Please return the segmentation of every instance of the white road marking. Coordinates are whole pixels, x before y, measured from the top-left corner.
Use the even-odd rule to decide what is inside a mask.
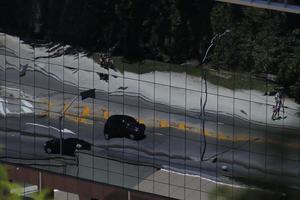
[[[212,180],[208,178],[203,177],[199,175],[188,174],[186,173],[182,173],[170,170],[165,169],[161,169],[161,171],[165,172],[170,173],[186,176],[191,177],[199,178],[207,181],[210,182],[221,185],[232,187],[246,189],[251,189],[258,190],[258,188],[251,187],[239,185],[234,184],[230,184],[217,181]]]
[[[3,98],[0,98],[0,114],[6,116],[6,114],[20,114],[16,112],[12,112],[8,109],[6,101],[5,102]],[[26,106],[21,106],[21,113],[33,113],[32,109],[29,108],[33,108],[33,105],[29,102],[25,100],[20,100],[23,102],[21,103],[25,105]]]
[[[4,109],[4,101],[1,97],[0,99],[0,114],[5,116],[6,114],[5,110]]]
[[[1,97],[0,100],[0,113],[5,116],[7,115],[5,114],[16,114],[13,112],[9,111],[9,109],[7,107],[8,103],[7,105],[7,100],[4,101]]]
[[[27,123],[24,125],[29,125],[36,126],[44,128],[56,130],[58,133],[59,131],[59,129],[55,127],[51,126],[46,126],[41,124],[33,123]],[[65,133],[69,133],[70,134],[75,135],[77,134],[72,131],[68,129],[63,129],[62,132]]]
[[[69,133],[73,135],[75,135],[77,134],[68,129],[63,129],[62,132],[65,133]]]
[[[21,100],[21,103],[25,106],[21,106],[21,111],[22,109],[21,113],[33,113],[32,109],[29,108],[34,108],[34,107],[30,102],[25,100]]]
[[[7,109],[7,103],[5,106],[6,110],[6,114],[19,114],[14,112],[9,111],[8,107]]]
[[[30,108],[23,106],[21,106],[22,111],[20,112],[23,113],[33,113],[33,112]]]
[[[21,100],[21,101],[25,106],[29,108],[33,108],[34,107],[29,101],[25,100]]]

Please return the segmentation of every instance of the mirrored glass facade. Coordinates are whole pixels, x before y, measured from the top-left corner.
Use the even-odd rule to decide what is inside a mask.
[[[0,33],[0,153],[2,162],[21,164],[62,174],[119,186],[130,189],[153,193],[180,199],[207,199],[221,191],[228,192],[233,196],[249,190],[259,193],[274,191],[277,196],[283,194],[276,192],[276,188],[291,190],[299,194],[300,181],[300,114],[300,105],[288,97],[280,97],[285,100],[280,110],[275,112],[277,106],[276,94],[270,94],[279,86],[249,73],[228,72],[224,70],[206,70],[200,66],[176,65],[148,60],[138,63],[127,63],[120,57],[113,57],[100,53],[89,55],[68,45],[53,44],[31,45],[12,35]],[[95,98],[82,99],[81,93],[95,88]]]

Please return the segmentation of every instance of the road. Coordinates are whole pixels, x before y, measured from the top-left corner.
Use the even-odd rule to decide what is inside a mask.
[[[83,62],[88,66],[84,69],[78,69],[73,66],[79,63],[68,60],[67,64],[72,67],[64,67],[47,63],[45,57],[35,61],[29,59],[31,52],[22,47],[19,53],[25,52],[27,58],[19,60],[15,51],[5,51],[6,56],[0,54],[1,72],[0,108],[1,116],[0,130],[1,145],[5,147],[2,152],[2,160],[32,164],[36,166],[48,160],[54,165],[62,162],[58,155],[49,155],[44,152],[44,142],[54,137],[59,137],[58,130],[58,114],[70,101],[80,91],[91,88],[96,88],[96,99],[79,100],[73,104],[64,120],[63,127],[71,133],[64,133],[64,137],[77,137],[92,144],[92,151],[86,153],[96,157],[101,157],[120,160],[141,165],[150,165],[180,173],[197,175],[221,182],[229,183],[254,185],[260,187],[288,186],[295,189],[299,187],[299,124],[295,123],[298,118],[293,115],[286,121],[273,122],[253,120],[251,113],[246,120],[240,114],[233,114],[226,112],[215,112],[208,110],[206,114],[207,147],[205,157],[209,161],[201,161],[201,154],[204,146],[199,109],[183,109],[194,107],[194,103],[198,101],[201,94],[194,92],[190,101],[186,99],[183,107],[178,106],[182,100],[172,100],[172,96],[168,98],[169,104],[165,104],[165,97],[172,93],[180,95],[183,89],[178,87],[171,87],[161,84],[133,81],[137,76],[132,73],[127,73],[128,79],[120,76],[120,72],[110,71],[109,82],[99,79],[98,73],[107,73],[107,70],[99,66],[91,68],[97,73],[90,73],[91,65]],[[108,111],[109,115],[126,113],[146,123],[146,138],[140,141],[134,141],[127,139],[117,139],[105,140],[103,136],[103,127],[105,122],[104,111]],[[19,77],[19,64],[30,64],[25,76]],[[233,99],[227,98],[228,102],[223,102],[235,105]],[[117,89],[129,85],[128,90]],[[179,124],[186,123],[186,127],[182,128]],[[45,56],[41,50],[38,56]],[[73,158],[63,156],[67,160]],[[293,109],[286,111],[293,113]],[[81,74],[85,79],[81,80]],[[59,57],[55,60],[59,62]]]

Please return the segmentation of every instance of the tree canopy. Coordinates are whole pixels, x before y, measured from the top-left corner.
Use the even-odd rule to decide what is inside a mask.
[[[300,80],[300,26],[297,21],[300,17],[285,13],[260,9],[243,7],[225,4],[218,4],[212,8],[211,17],[211,22],[214,35],[226,29],[232,30],[226,39],[219,40],[211,56],[211,63],[218,68],[224,68],[229,70],[246,71],[256,73],[273,74],[277,76],[277,82],[287,89],[288,93],[296,98],[300,102],[299,88]]]

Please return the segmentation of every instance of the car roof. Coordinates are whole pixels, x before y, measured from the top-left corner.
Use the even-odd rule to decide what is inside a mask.
[[[64,140],[73,141],[80,141],[80,139],[76,138],[64,138]]]
[[[136,121],[135,118],[132,117],[127,115],[113,115],[111,116],[110,116],[108,120],[119,120],[123,119],[128,120],[132,120]]]
[[[74,141],[72,140],[77,141],[83,141],[81,139],[75,138],[63,138],[64,141],[67,141],[65,140],[70,141]],[[50,140],[47,141],[50,142],[48,141],[56,142],[60,141],[60,138],[54,138]]]

